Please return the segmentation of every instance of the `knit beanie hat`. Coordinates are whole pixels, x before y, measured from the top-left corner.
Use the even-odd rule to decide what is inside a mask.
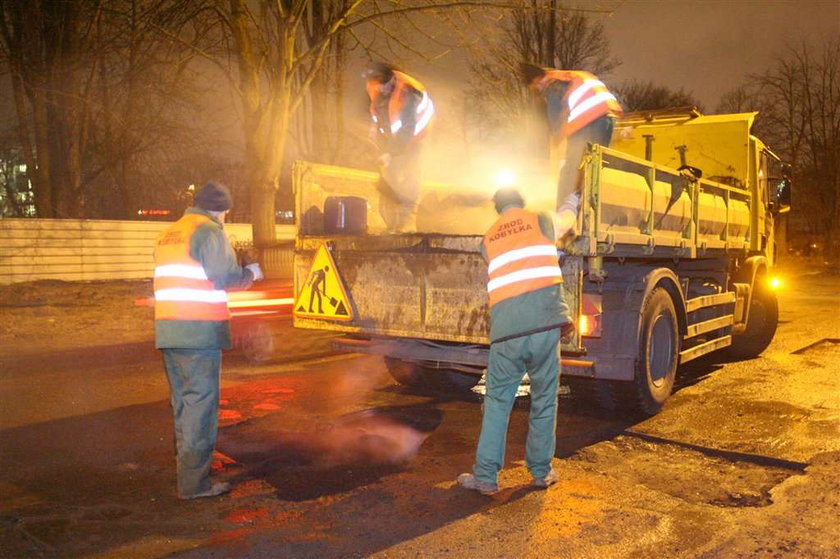
[[[510,206],[524,207],[525,203],[523,198],[519,192],[514,187],[505,187],[498,190],[493,196],[493,200],[497,213],[502,213],[503,209]]]
[[[200,188],[194,198],[195,206],[202,209],[212,211],[224,211],[229,210],[232,206],[232,197],[228,188],[220,182],[210,181]]]

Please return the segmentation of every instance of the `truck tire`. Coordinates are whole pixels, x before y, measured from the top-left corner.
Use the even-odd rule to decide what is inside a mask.
[[[763,275],[755,278],[756,290],[753,294],[748,312],[747,327],[744,333],[733,337],[731,346],[727,349],[729,356],[737,360],[751,359],[757,357],[769,346],[777,330],[779,312],[778,301],[775,292],[766,285]]]
[[[475,374],[453,370],[454,369],[442,369],[439,372],[446,384],[458,390],[466,391],[471,389],[476,386],[481,379],[481,374]]]
[[[642,306],[641,329],[639,339],[639,352],[633,381],[635,397],[634,407],[645,414],[653,415],[659,412],[672,391],[674,385],[678,363],[680,337],[678,327],[678,319],[673,301],[667,290],[658,286],[648,294]]]
[[[387,370],[394,380],[403,385],[414,387],[426,384],[426,374],[423,367],[418,363],[403,360],[386,356],[384,359]]]
[[[613,384],[627,385],[628,383],[617,383],[603,380],[569,377],[564,380],[561,374],[561,383],[566,383],[570,389],[572,402],[576,409],[588,415],[606,412],[610,413],[619,411],[622,404],[619,391],[613,390]],[[634,405],[631,400],[630,407]]]
[[[405,361],[399,358],[385,357],[385,363],[389,373],[400,384],[413,387],[422,386],[427,388],[442,389],[468,390],[475,386],[481,379],[481,374],[473,374],[445,368],[440,369],[424,366],[422,362]]]

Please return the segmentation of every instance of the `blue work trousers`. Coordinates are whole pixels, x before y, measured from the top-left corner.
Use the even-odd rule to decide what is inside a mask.
[[[177,480],[179,497],[186,498],[207,491],[211,486],[209,475],[213,451],[216,444],[220,393],[221,349],[162,349],[171,391],[171,405],[173,411],[177,458]]]
[[[564,166],[561,168],[558,180],[558,193],[562,198],[570,193],[578,190],[577,185],[580,175],[579,167],[588,143],[598,144],[605,147],[609,147],[616,118],[610,115],[604,115],[584,127],[567,138],[567,142]]]
[[[560,329],[546,331],[491,344],[483,410],[483,417],[473,473],[481,481],[497,483],[498,472],[503,468],[509,418],[518,388],[527,370],[530,378],[530,400],[529,425],[526,444],[526,465],[534,478],[543,478],[549,473],[556,442],[557,393],[560,372],[559,353]]]

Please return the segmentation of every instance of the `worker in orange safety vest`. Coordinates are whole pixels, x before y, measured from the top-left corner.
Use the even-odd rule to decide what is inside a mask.
[[[226,482],[212,482],[209,475],[212,456],[216,441],[220,392],[221,352],[231,347],[230,319],[225,288],[250,286],[253,281],[262,279],[263,275],[258,263],[239,265],[232,247],[223,230],[226,216],[233,203],[228,188],[218,182],[208,182],[195,194],[195,206],[187,209],[184,216],[158,236],[154,251],[155,338],[156,348],[161,349],[170,386],[175,429],[178,496],[183,499],[218,496],[231,488]]]
[[[520,69],[523,81],[531,90],[541,95],[545,103],[550,133],[551,167],[554,172],[558,172],[558,200],[564,200],[557,208],[557,237],[563,237],[576,221],[580,200],[578,181],[580,162],[588,142],[609,147],[616,118],[622,114],[622,109],[616,98],[598,78],[589,72],[576,70],[555,70],[522,63]]]
[[[530,378],[531,400],[525,462],[532,476],[532,486],[543,489],[557,481],[557,474],[551,466],[555,448],[555,433],[557,410],[557,392],[560,372],[559,345],[561,338],[574,328],[564,299],[562,271],[559,266],[552,218],[547,214],[525,210],[523,197],[513,187],[498,190],[493,199],[499,217],[483,237],[482,252],[488,262],[488,292],[490,311],[490,350],[481,430],[472,472],[458,475],[458,483],[465,488],[489,494],[499,491],[497,475],[504,463],[506,433],[511,409],[519,386],[526,371]]]
[[[380,200],[380,210],[389,232],[416,232],[416,216],[421,187],[421,172],[423,139],[427,135],[435,110],[434,105],[426,89],[419,81],[383,62],[373,62],[363,73],[370,102],[370,111],[373,123],[371,133],[381,152],[378,162],[382,178],[380,189],[383,195]]]

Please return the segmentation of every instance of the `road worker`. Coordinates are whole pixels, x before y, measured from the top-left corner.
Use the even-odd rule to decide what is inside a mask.
[[[558,262],[552,218],[547,214],[525,210],[523,197],[514,188],[503,188],[494,194],[493,201],[499,217],[484,236],[481,251],[488,263],[488,293],[491,317],[490,328],[490,349],[482,423],[473,471],[459,475],[457,482],[465,488],[491,495],[499,490],[497,477],[504,464],[507,425],[517,390],[526,372],[530,378],[531,401],[525,463],[532,476],[532,487],[545,489],[559,479],[550,462],[554,454],[558,386],[560,371],[559,340],[573,328],[569,310],[564,300],[562,274]]]
[[[370,101],[370,111],[373,122],[371,132],[381,152],[378,160],[382,178],[381,185],[380,210],[389,232],[416,232],[416,216],[421,187],[421,161],[423,140],[427,133],[434,113],[434,106],[425,88],[419,81],[383,62],[374,62],[363,72]]]
[[[616,119],[623,111],[616,98],[596,76],[586,71],[546,69],[522,62],[520,69],[523,81],[531,90],[541,95],[545,103],[550,135],[550,154],[552,171],[558,174],[558,200],[563,200],[557,211],[557,234],[562,238],[575,224],[580,201],[580,188],[578,182],[580,162],[588,143],[609,146]]]
[[[232,205],[231,195],[227,187],[217,182],[208,182],[195,195],[194,206],[187,209],[183,217],[158,236],[154,252],[155,267],[154,276],[156,348],[161,349],[170,386],[177,454],[177,484],[179,498],[186,499],[217,496],[230,490],[227,482],[212,482],[209,475],[212,455],[216,442],[220,391],[221,351],[231,347],[226,288],[233,287],[245,288],[264,277],[258,263],[239,266],[233,249],[223,230],[225,219]]]

